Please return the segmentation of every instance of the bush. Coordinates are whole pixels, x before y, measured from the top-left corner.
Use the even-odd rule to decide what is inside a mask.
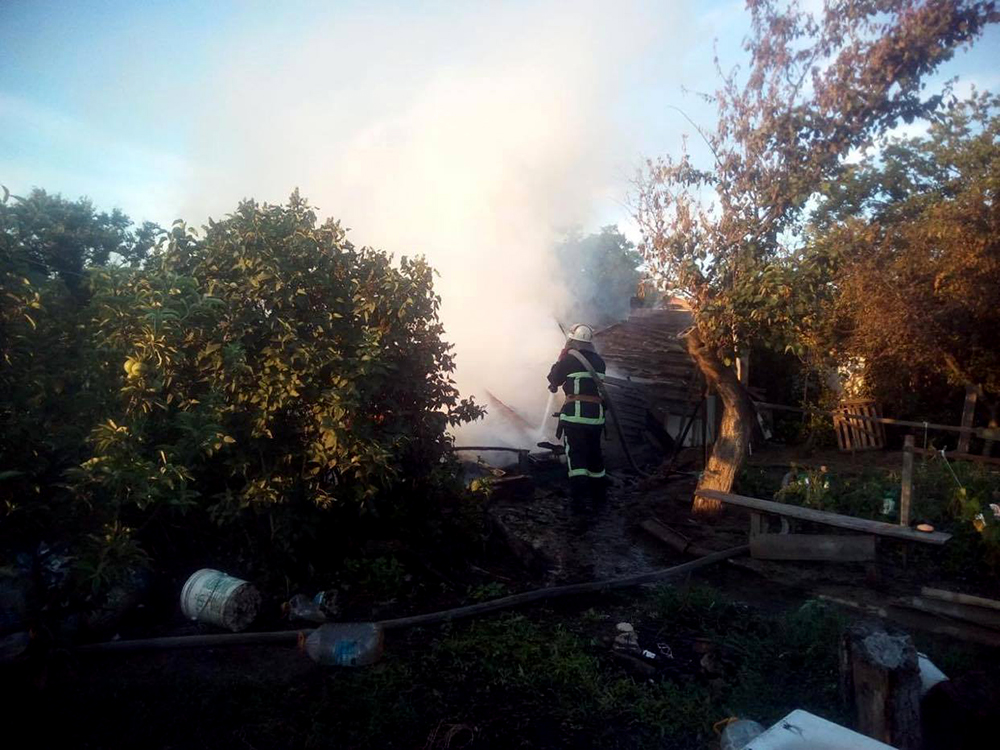
[[[450,348],[443,340],[432,270],[422,258],[394,260],[383,252],[353,245],[336,221],[319,222],[307,202],[294,193],[286,206],[270,206],[247,201],[222,222],[209,221],[202,237],[179,221],[142,265],[88,266],[78,296],[67,295],[65,284],[54,274],[21,275],[29,267],[28,247],[10,231],[0,232],[5,348],[0,370],[5,427],[10,428],[0,463],[4,521],[24,517],[19,527],[35,536],[64,532],[82,568],[106,570],[107,560],[184,555],[217,555],[246,573],[270,566],[283,568],[333,558],[329,546],[358,513],[382,516],[431,496],[450,479],[447,427],[478,417],[482,412],[472,401],[461,400],[448,374],[454,369]],[[4,535],[4,549],[26,538]],[[13,207],[0,216],[12,223]]]
[[[945,528],[954,533],[946,548],[946,563],[953,572],[970,573],[969,567],[979,568],[981,561],[986,572],[996,576],[1000,571],[1000,475],[978,464],[964,461],[947,461],[939,457],[918,463],[914,478],[915,512],[919,518]]]

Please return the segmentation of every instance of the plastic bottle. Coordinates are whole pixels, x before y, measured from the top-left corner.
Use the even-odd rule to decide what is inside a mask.
[[[383,650],[383,630],[377,623],[327,623],[322,625],[307,636],[300,635],[300,646],[314,662],[327,666],[365,666],[378,662]]]
[[[290,620],[297,621],[305,621],[317,623],[325,623],[328,617],[319,604],[302,594],[297,594],[283,606]]]
[[[339,613],[339,609],[337,602],[339,593],[337,589],[332,589],[324,591],[320,591],[313,597],[313,601],[326,616],[329,619],[334,619]]]
[[[742,719],[728,723],[722,732],[720,744],[720,750],[740,750],[764,732],[765,728],[757,721]]]

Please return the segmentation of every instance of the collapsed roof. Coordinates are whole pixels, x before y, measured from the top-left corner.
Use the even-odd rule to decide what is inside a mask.
[[[688,418],[702,398],[703,382],[699,371],[677,336],[693,324],[692,312],[681,303],[673,302],[664,307],[633,309],[628,320],[608,326],[594,334],[594,344],[608,366],[607,385],[619,411],[625,436],[629,442],[642,443],[650,427],[650,419],[664,426],[673,437],[678,437],[674,425]]]

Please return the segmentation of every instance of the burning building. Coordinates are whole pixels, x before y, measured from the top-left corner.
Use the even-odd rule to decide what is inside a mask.
[[[687,446],[711,444],[714,439],[717,408],[714,397],[705,397],[704,379],[677,336],[694,323],[692,313],[680,300],[673,300],[662,307],[633,309],[628,319],[604,328],[595,334],[594,343],[609,368],[605,382],[609,395],[614,401],[625,439],[633,453],[669,453],[677,442]],[[609,461],[614,462],[617,449],[608,447]]]

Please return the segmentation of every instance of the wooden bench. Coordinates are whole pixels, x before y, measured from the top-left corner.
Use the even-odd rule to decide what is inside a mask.
[[[877,536],[941,546],[950,539],[952,535],[941,532],[923,532],[904,526],[845,515],[713,490],[697,490],[696,496],[717,500],[723,503],[746,508],[751,511],[750,545],[752,557],[759,559],[858,562],[869,562],[875,559]],[[859,533],[863,536],[779,533],[769,533],[765,515],[782,517],[785,527],[788,519],[819,524]]]

